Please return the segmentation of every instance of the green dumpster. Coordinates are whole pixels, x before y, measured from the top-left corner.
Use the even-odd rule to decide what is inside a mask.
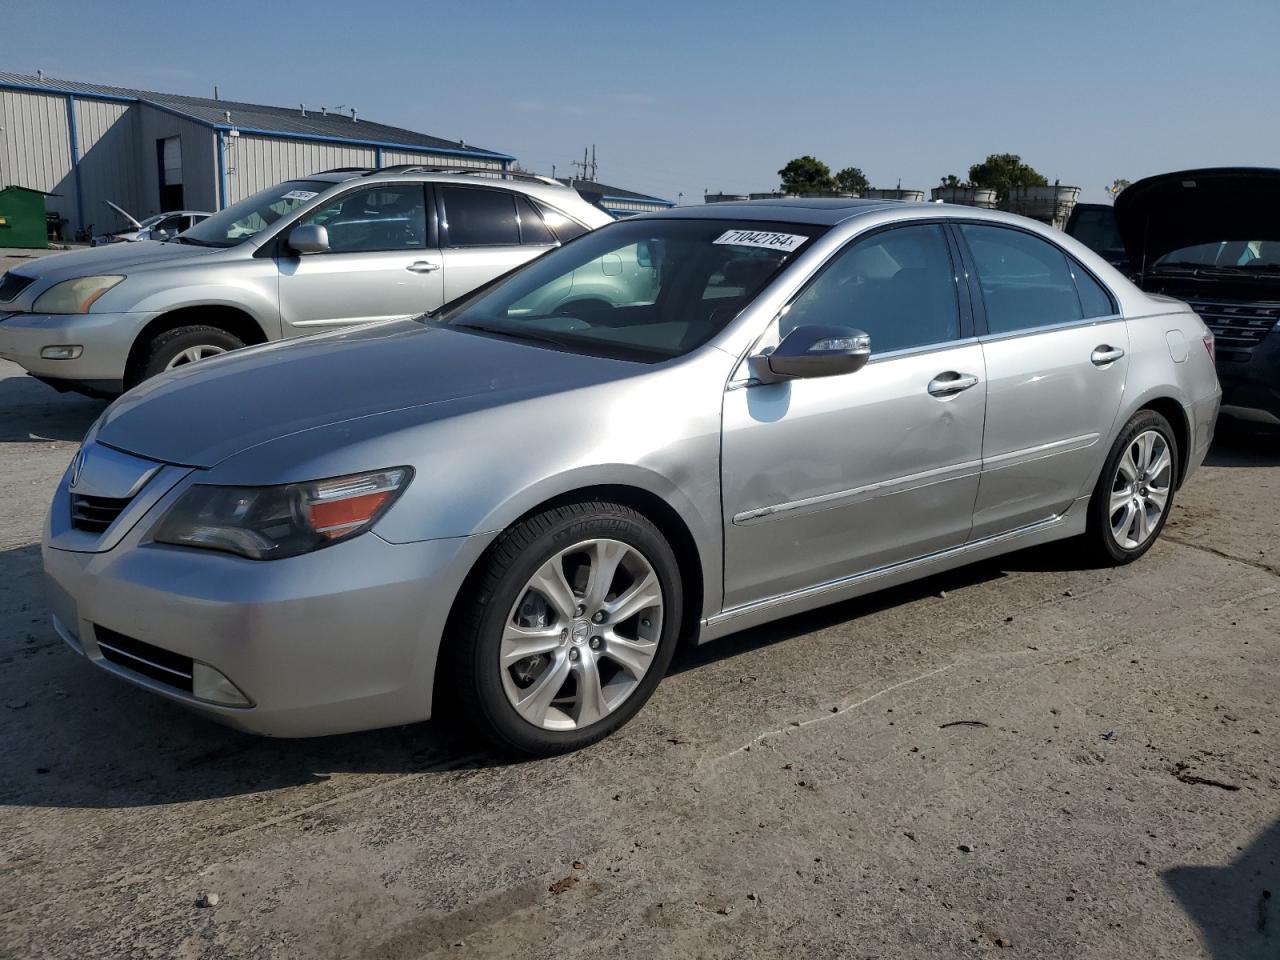
[[[48,229],[46,217],[46,196],[53,196],[37,190],[11,185],[0,190],[0,247],[44,249],[48,247]]]

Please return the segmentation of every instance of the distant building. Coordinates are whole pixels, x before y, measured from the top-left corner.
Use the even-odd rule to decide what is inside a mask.
[[[616,217],[623,217],[642,212],[653,212],[668,209],[676,206],[676,202],[581,178],[557,178],[562,183],[576,190],[583,198]]]
[[[0,72],[0,188],[13,184],[50,193],[48,207],[67,221],[69,236],[93,223],[111,224],[116,216],[103,201],[113,201],[137,217],[172,209],[217,210],[281,181],[339,167],[373,168],[404,163],[506,170],[513,156],[363,119],[356,111],[328,112],[321,106],[288,108],[153,92]]]

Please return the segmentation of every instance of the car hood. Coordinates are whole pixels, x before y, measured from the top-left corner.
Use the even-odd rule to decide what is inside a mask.
[[[1180,248],[1227,239],[1280,240],[1280,168],[1210,168],[1169,173],[1143,179],[1124,189],[1116,198],[1114,207],[1117,225],[1134,269],[1143,269],[1160,257]]]
[[[346,436],[355,441],[381,429],[373,418],[396,411],[416,410],[415,422],[427,422],[456,413],[632,376],[646,368],[643,364],[563,352],[411,321],[391,321],[339,332],[249,348],[174,371],[143,383],[114,402],[96,425],[96,440],[118,449],[158,461],[207,468],[251,447],[298,432],[343,423]]]
[[[181,260],[225,252],[225,248],[205,247],[176,242],[139,241],[88,248],[40,258],[12,269],[13,273],[54,283],[86,276],[118,274],[127,274],[133,270],[169,261]]]

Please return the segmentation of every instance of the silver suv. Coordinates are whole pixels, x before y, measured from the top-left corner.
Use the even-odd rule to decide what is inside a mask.
[[[160,372],[249,344],[266,342],[363,322],[414,316],[433,310],[569,239],[612,221],[612,217],[561,184],[545,178],[511,173],[480,174],[406,166],[378,170],[342,169],[288,181],[243,200],[167,241],[111,245],[42,259],[9,271],[0,281],[0,354],[54,387],[94,394],[117,394]]]

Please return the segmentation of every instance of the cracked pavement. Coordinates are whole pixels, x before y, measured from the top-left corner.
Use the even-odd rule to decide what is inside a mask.
[[[425,725],[308,741],[268,741],[225,730],[93,670],[58,642],[44,618],[36,543],[50,491],[102,403],[58,394],[0,363],[0,682],[0,957],[254,957],[817,957],[1258,958],[1280,957],[1280,766],[1277,761],[1280,648],[1280,437],[1240,428],[1221,438],[1205,466],[1180,494],[1164,538],[1141,562],[1122,569],[1085,569],[1060,545],[1028,551],[681,651],[650,704],[619,734],[574,756],[514,764],[467,747],[442,718]]]

